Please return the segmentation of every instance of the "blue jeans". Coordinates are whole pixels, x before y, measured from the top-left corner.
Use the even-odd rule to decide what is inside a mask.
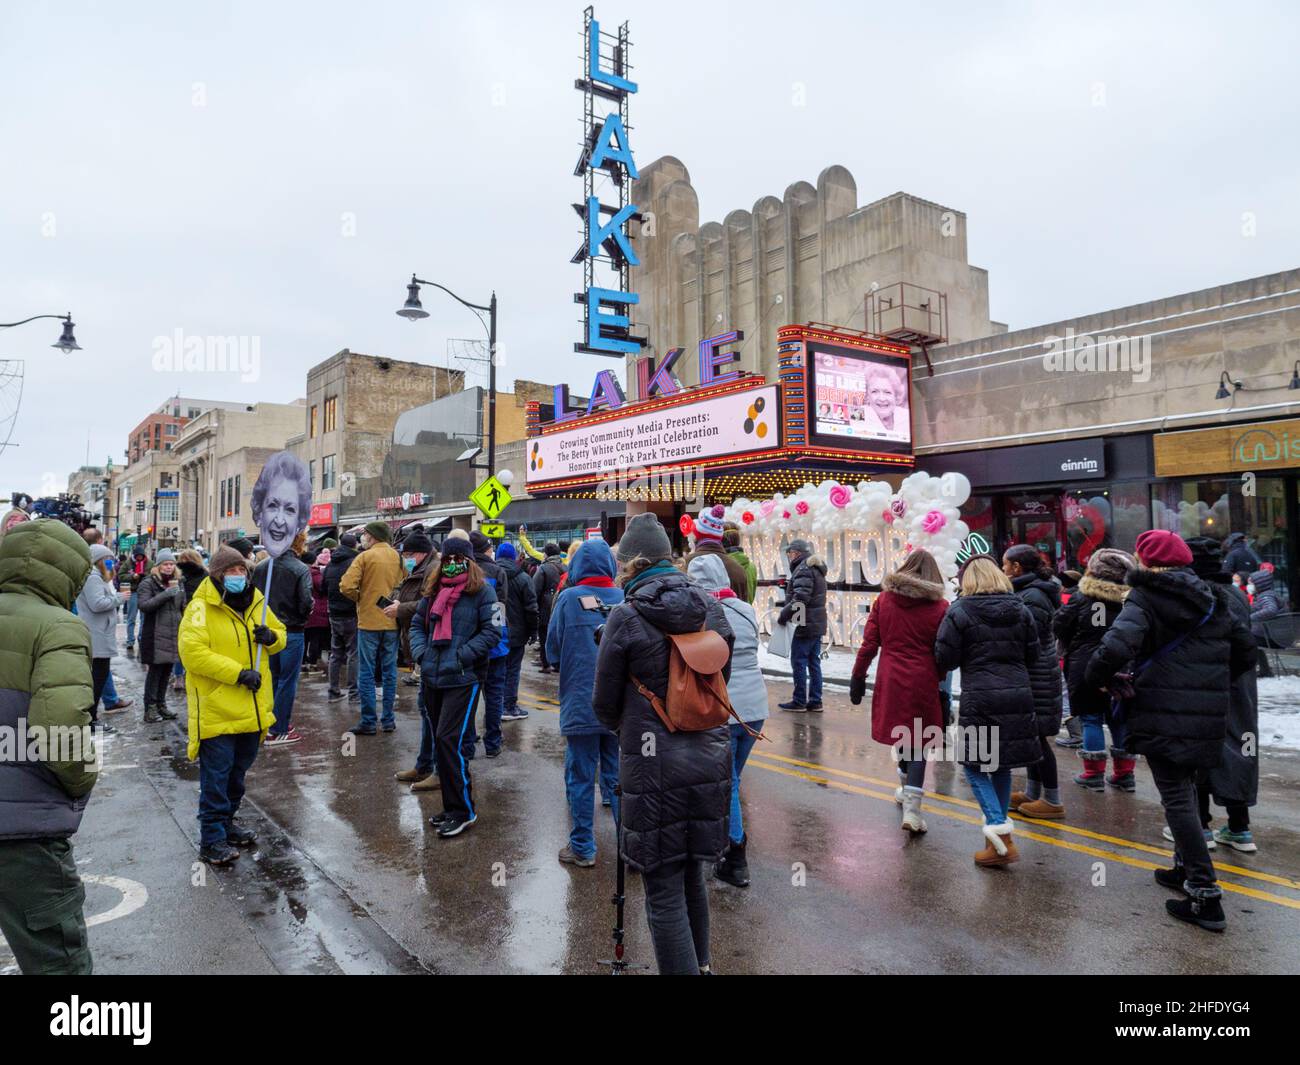
[[[276,721],[269,731],[270,735],[281,736],[288,731],[299,681],[304,649],[304,634],[300,632],[288,632],[285,649],[269,657],[274,687],[274,713]]]
[[[595,856],[596,848],[593,826],[595,785],[598,776],[602,798],[609,798],[615,818],[619,817],[618,800],[614,790],[618,779],[618,741],[616,736],[606,733],[566,736],[565,765],[566,794],[571,818],[569,845],[573,853],[583,858]]]
[[[396,630],[358,630],[357,643],[359,661],[358,682],[361,705],[361,725],[372,729],[376,724],[376,707],[375,680],[377,671],[382,679],[383,691],[382,723],[385,727],[395,724],[394,707],[396,698],[398,634]]]
[[[792,638],[790,658],[793,674],[793,690],[792,701],[796,703],[820,703],[822,699],[821,638],[797,637]],[[805,683],[807,675],[807,697],[805,700]]]
[[[1102,714],[1082,716],[1083,730],[1082,737],[1084,750],[1090,752],[1104,752],[1106,748],[1103,726],[1104,720]],[[1127,751],[1127,728],[1125,723],[1110,720],[1112,744],[1116,748]],[[1105,718],[1110,718],[1109,713]]]
[[[522,664],[526,648],[522,644],[517,647],[512,646],[505,660],[506,666],[505,689],[503,706],[506,711],[512,712],[517,709],[518,692],[520,681]]]
[[[975,766],[968,765],[964,767],[967,779],[988,825],[1002,824],[1008,821],[1011,790],[1011,768],[1002,767],[990,774],[982,772]]]
[[[110,668],[104,685],[102,691],[102,702],[105,707],[109,707],[113,706],[119,702],[120,698],[115,688],[112,673]]]
[[[485,752],[492,753],[499,751],[502,745],[501,721],[507,685],[507,655],[488,660],[482,686],[482,694],[484,709],[484,742]],[[470,731],[474,731],[472,721]]]
[[[135,641],[135,629],[139,611],[138,604],[138,595],[133,590],[127,602],[126,608],[127,626],[127,643],[128,647],[134,645]]]
[[[184,677],[186,672],[182,663],[178,660],[173,666],[172,673],[172,677]]]
[[[743,826],[739,787],[741,772],[756,741],[741,725],[733,721],[729,726],[729,735],[732,767],[731,772],[731,797],[729,831],[730,842],[737,844],[741,843],[745,835]],[[763,720],[748,723],[754,732],[761,732]]]
[[[257,732],[222,735],[202,740],[199,747],[200,777],[199,812],[202,845],[207,846],[226,841],[227,828],[237,812],[245,792],[245,775],[257,756],[260,737]]]

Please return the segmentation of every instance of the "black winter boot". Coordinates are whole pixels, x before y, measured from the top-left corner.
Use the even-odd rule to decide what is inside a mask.
[[[1157,883],[1164,887],[1181,892],[1185,894],[1186,870],[1181,864],[1177,864],[1171,869],[1156,869],[1153,874]]]
[[[736,887],[747,888],[750,882],[746,857],[747,834],[740,843],[730,843],[721,861],[715,865],[714,871],[717,878]]]
[[[177,720],[178,714],[169,708],[165,703],[160,703],[156,708],[159,715],[166,720]]]
[[[144,723],[156,723],[164,720],[156,704],[146,703],[143,718]]]
[[[1191,897],[1175,900],[1167,900],[1166,907],[1169,914],[1180,920],[1195,924],[1208,931],[1223,932],[1226,928],[1226,921],[1220,896],[1206,898]]]

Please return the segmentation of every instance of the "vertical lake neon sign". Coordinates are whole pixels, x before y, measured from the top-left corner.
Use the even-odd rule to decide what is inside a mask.
[[[640,301],[638,295],[630,291],[629,270],[639,262],[627,230],[628,221],[641,219],[636,206],[629,202],[630,181],[639,176],[628,140],[628,102],[639,86],[628,78],[630,37],[626,21],[615,34],[602,34],[592,7],[585,9],[584,76],[574,82],[584,99],[584,138],[582,152],[574,172],[585,180],[583,202],[572,206],[583,221],[583,243],[570,261],[584,265],[584,290],[573,297],[583,308],[583,340],[573,346],[576,352],[618,357],[638,353],[647,341],[630,333],[629,309]],[[602,202],[595,189],[597,176],[609,177],[615,203]],[[616,277],[616,287],[597,283],[596,266]]]

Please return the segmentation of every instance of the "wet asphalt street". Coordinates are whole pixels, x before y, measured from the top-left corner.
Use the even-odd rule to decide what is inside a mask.
[[[480,822],[457,839],[439,840],[426,819],[441,808],[436,792],[415,796],[392,773],[412,765],[420,734],[414,688],[400,684],[397,733],[358,738],[355,756],[344,755],[341,733],[356,717],[348,703],[328,704],[318,677],[303,680],[293,719],[305,742],[258,755],[241,818],[260,835],[259,845],[226,870],[197,865],[197,768],[185,759],[183,692],[168,696],[181,721],[148,727],[139,721],[143,669],[130,657],[114,661],[118,689],[137,704],[110,719],[121,731],[108,742],[106,765],[75,843],[86,892],[97,973],[598,973],[611,952],[614,833],[610,812],[597,808],[598,861],[593,869],[574,869],[555,860],[568,832],[555,676],[540,675],[528,654],[521,694],[531,717],[506,725],[503,756],[472,762]],[[770,679],[772,714],[742,784],[752,887],[711,883],[713,964],[719,973],[1112,972],[1189,973],[1300,972],[1300,757],[1265,753],[1259,806],[1253,812],[1258,855],[1216,850],[1229,926],[1226,935],[1212,935],[1169,919],[1150,870],[1169,861],[1158,798],[1140,762],[1138,795],[1083,793],[1067,780],[1078,767],[1073,752],[1059,752],[1068,816],[1065,822],[1024,824],[1017,834],[1023,860],[1007,870],[978,870],[970,859],[982,842],[976,805],[954,765],[931,766],[927,835],[913,840],[900,830],[889,753],[870,740],[867,706],[852,708],[843,689],[829,687],[825,714],[792,715],[775,709],[789,684]],[[638,878],[628,876],[628,959],[653,967]],[[13,971],[12,957],[0,941],[0,971]]]

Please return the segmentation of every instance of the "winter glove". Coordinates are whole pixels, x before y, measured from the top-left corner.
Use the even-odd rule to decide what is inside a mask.
[[[784,625],[788,624],[792,615],[792,609],[788,606],[782,610],[778,617],[778,624]]]
[[[265,646],[273,645],[276,641],[275,633],[268,626],[262,625],[256,625],[253,630],[253,637],[256,642]]]
[[[850,683],[849,692],[850,702],[855,706],[861,703],[866,691],[866,680],[865,676],[861,677],[853,676]]]
[[[262,680],[260,672],[250,669],[246,669],[240,671],[237,681],[238,684],[243,686],[255,693],[259,690]]]

